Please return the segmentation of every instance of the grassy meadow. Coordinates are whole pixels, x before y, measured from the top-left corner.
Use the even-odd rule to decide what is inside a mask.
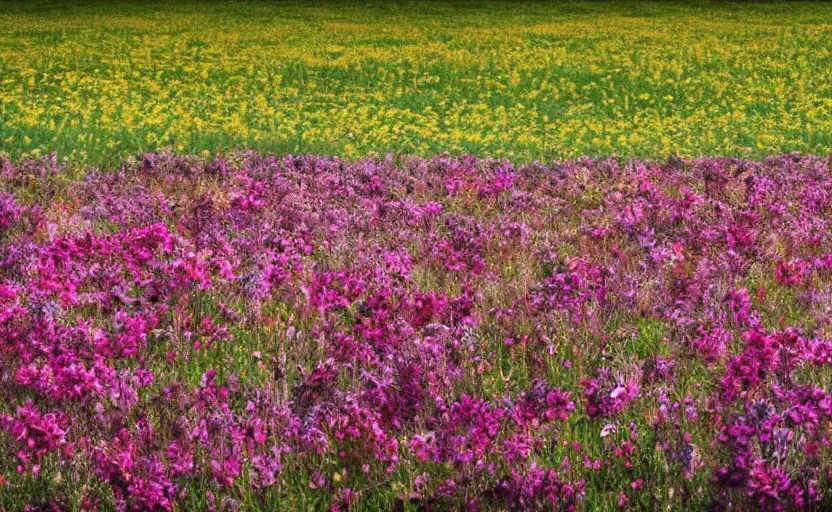
[[[832,58],[832,2],[269,1],[0,1],[0,512],[518,511],[797,512],[832,510]]]
[[[448,151],[527,161],[588,155],[658,156],[711,154],[749,156],[788,152],[827,153],[832,147],[832,7],[828,3],[658,2],[326,2],[274,1],[220,2],[61,2],[4,0],[0,16],[0,149],[13,157],[56,152],[77,162],[106,165],[143,151],[171,150],[181,153],[198,153],[246,147],[267,152],[337,154],[351,159],[390,152],[427,155]]]

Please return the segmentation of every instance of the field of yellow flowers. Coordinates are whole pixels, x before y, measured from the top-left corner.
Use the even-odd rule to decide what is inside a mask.
[[[104,165],[144,151],[171,150],[182,153],[199,153],[243,147],[272,152],[337,154],[353,159],[387,151],[427,155],[445,151],[526,160],[593,155],[647,156],[721,154],[749,157],[786,152],[829,153],[832,140],[832,5],[822,3],[752,4],[681,4],[610,2],[592,4],[428,2],[335,3],[271,2],[77,3],[59,8],[50,3],[21,1],[0,9],[0,150],[14,159],[56,151],[73,161]]]

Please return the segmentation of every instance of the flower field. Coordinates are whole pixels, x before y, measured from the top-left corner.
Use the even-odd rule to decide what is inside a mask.
[[[825,155],[832,147],[832,5],[823,2],[751,3],[588,2],[577,5],[547,2],[398,2],[330,3],[290,1],[204,2],[66,2],[59,7],[43,0],[9,0],[0,13],[0,149],[14,158],[56,152],[82,164],[117,165],[123,157],[163,150],[195,154],[243,146],[266,152],[339,155],[351,159],[392,152],[429,156],[447,151],[521,160],[618,155],[663,158],[672,153],[691,158],[704,154],[755,157],[795,151]]]
[[[275,157],[249,152],[207,159],[146,153],[115,172],[90,172],[80,177],[53,158],[0,163],[4,192],[0,197],[0,443],[0,503],[9,510],[139,510],[449,510],[824,510],[829,508],[832,351],[832,239],[829,228],[832,207],[830,159],[787,155],[756,161],[722,158],[658,162],[579,159],[568,163],[523,165],[466,157],[392,157],[354,162],[322,157]]]
[[[69,2],[8,0],[0,5],[0,512],[361,511],[832,511],[832,3],[453,1],[303,2],[299,0]]]

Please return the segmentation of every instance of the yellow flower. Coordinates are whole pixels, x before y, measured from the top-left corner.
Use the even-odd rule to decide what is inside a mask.
[[[832,4],[791,4],[788,13],[742,8],[742,15],[721,21],[687,5],[658,5],[649,18],[616,15],[616,5],[590,5],[582,16],[570,17],[542,4],[485,5],[474,12],[450,6],[441,13],[407,17],[375,12],[371,8],[326,6],[334,15],[310,19],[289,8],[264,5],[258,23],[242,23],[218,3],[159,15],[141,6],[125,18],[106,6],[98,12],[45,15],[22,10],[0,16],[0,28],[8,44],[0,45],[3,76],[0,80],[0,138],[11,157],[32,151],[73,153],[94,160],[174,147],[195,152],[247,147],[276,151],[331,153],[357,159],[371,151],[431,154],[447,150],[530,159],[573,156],[589,152],[665,154],[671,146],[683,156],[747,152],[758,155],[786,151],[832,153],[832,67],[827,65],[832,39],[832,26],[821,21],[832,17]],[[46,52],[43,43],[26,39],[28,31],[61,36]],[[111,37],[112,33],[131,34],[129,38]],[[798,26],[801,38],[791,37]]]

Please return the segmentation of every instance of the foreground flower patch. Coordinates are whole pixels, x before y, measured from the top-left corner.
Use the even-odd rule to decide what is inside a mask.
[[[731,159],[672,160],[664,163],[581,160],[549,166],[446,157],[349,162],[317,157],[269,157],[248,153],[210,160],[149,154],[115,172],[72,173],[51,159],[0,163],[0,439],[0,500],[6,509],[85,510],[429,509],[603,510],[652,508],[702,510],[801,510],[829,506],[832,342],[829,319],[832,306],[832,176],[829,159],[788,155],[757,162]]]

